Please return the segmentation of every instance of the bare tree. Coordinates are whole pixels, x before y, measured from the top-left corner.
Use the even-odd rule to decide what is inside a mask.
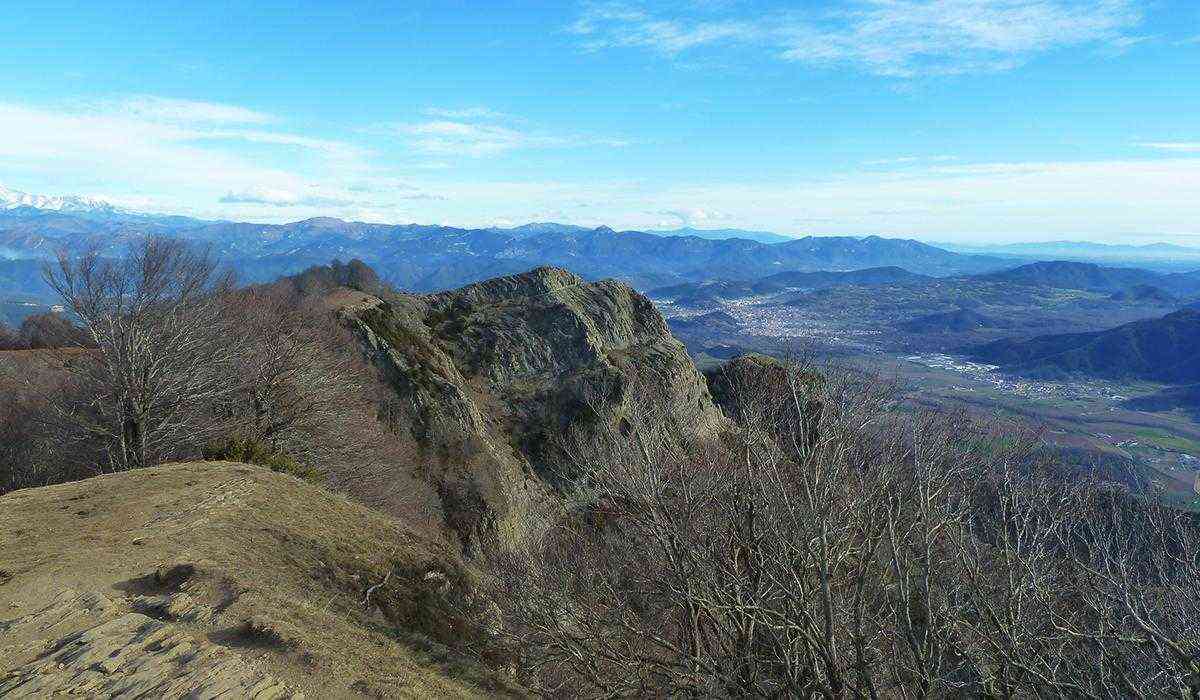
[[[490,552],[487,586],[504,611],[505,624],[495,639],[533,689],[555,696],[620,697],[655,695],[778,697],[1196,697],[1200,660],[1200,532],[1195,517],[1107,485],[1068,479],[1037,434],[995,420],[986,425],[961,415],[895,412],[891,388],[863,375],[824,367],[820,376],[796,367],[744,364],[714,379],[714,390],[734,421],[718,441],[689,441],[653,412],[628,416],[610,431],[582,431],[566,440],[574,489],[563,507],[543,502],[532,537],[514,550]]]
[[[1071,574],[1071,606],[1054,617],[1054,624],[1090,663],[1079,665],[1075,674],[1079,685],[1094,697],[1200,697],[1200,632],[1195,623],[1200,613],[1200,527],[1194,514],[1164,506],[1162,495],[1151,488],[1136,496],[1109,484],[1092,484],[1074,487],[1074,517],[1059,529]]]
[[[887,495],[899,477],[897,446],[860,438],[888,395],[848,376],[846,388],[827,379],[817,395],[811,374],[794,368],[784,371],[771,394],[741,395],[737,426],[722,441],[689,444],[659,430],[670,423],[655,415],[628,416],[626,426],[567,449],[581,463],[571,471],[586,475],[578,485],[578,497],[552,528],[522,551],[495,557],[497,598],[511,603],[505,632],[534,684],[548,692],[598,697],[652,694],[839,697],[879,695],[888,682],[882,663],[884,619],[892,619],[883,555],[887,541]],[[827,398],[845,400],[832,407]]]
[[[118,259],[103,258],[99,249],[91,249],[75,260],[61,252],[56,265],[47,265],[44,278],[82,322],[97,349],[74,365],[75,391],[62,395],[55,403],[58,415],[83,435],[104,441],[109,469],[116,470],[145,466],[204,440],[218,428],[200,417],[209,407],[233,390],[226,370],[237,355],[237,331],[223,323],[221,297],[232,288],[232,278],[219,272],[217,263],[208,251],[168,238],[151,237],[132,244],[127,255]]]

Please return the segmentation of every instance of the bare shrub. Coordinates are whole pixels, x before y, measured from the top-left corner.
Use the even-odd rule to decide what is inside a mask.
[[[78,359],[79,351],[47,350],[20,350],[0,353],[0,417],[0,493],[33,486],[39,486],[95,475],[94,465],[97,454],[68,448],[58,427],[46,418],[53,413],[46,398],[64,392],[69,376],[66,366]]]
[[[568,444],[576,495],[563,507],[540,514],[550,523],[516,551],[491,554],[487,581],[506,616],[496,644],[514,659],[527,684],[546,694],[587,697],[662,695],[771,697],[1134,696],[1192,695],[1196,676],[1197,543],[1191,518],[1120,492],[1065,481],[1039,449],[1038,436],[1012,426],[979,424],[963,416],[897,412],[888,386],[867,376],[825,368],[819,382],[801,366],[774,366],[767,382],[761,374],[729,375],[725,405],[735,425],[719,442],[691,443],[661,432],[661,416],[638,415],[590,442]]]
[[[0,322],[0,351],[14,350],[23,348],[23,343],[16,330],[12,329],[2,322]]]
[[[32,349],[86,347],[93,345],[91,339],[85,329],[81,328],[59,313],[49,312],[28,316],[20,325],[18,341],[21,347]]]
[[[225,405],[241,437],[269,446],[272,450],[309,463],[336,458],[362,446],[354,444],[353,422],[373,422],[373,406],[364,381],[366,373],[350,333],[335,321],[332,315],[308,309],[272,288],[257,288],[233,294],[226,300],[229,326],[237,329],[239,344],[232,383],[237,387],[233,401]]]

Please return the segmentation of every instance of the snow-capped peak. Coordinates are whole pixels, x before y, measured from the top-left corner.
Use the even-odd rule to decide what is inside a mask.
[[[112,212],[118,210],[113,205],[102,199],[85,196],[48,196],[31,194],[9,189],[0,184],[0,210],[23,207],[66,212]]]

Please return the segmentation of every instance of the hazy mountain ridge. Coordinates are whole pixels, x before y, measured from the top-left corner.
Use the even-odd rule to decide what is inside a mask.
[[[565,267],[589,279],[619,278],[646,289],[673,283],[715,278],[749,279],[784,271],[850,270],[897,265],[924,274],[945,275],[994,270],[1010,263],[1004,260],[957,254],[912,240],[865,237],[806,237],[772,244],[737,238],[710,240],[694,236],[666,236],[636,231],[617,232],[607,226],[593,229],[549,223],[531,224],[510,229],[467,229],[441,226],[373,224],[320,217],[287,224],[259,224],[240,222],[209,222],[179,217],[122,214],[98,217],[23,207],[0,212],[0,248],[13,257],[48,257],[59,248],[77,251],[93,245],[119,250],[124,242],[151,234],[169,234],[212,245],[218,253],[232,262],[247,281],[263,281],[337,259],[360,259],[378,268],[388,282],[417,292],[445,289],[542,265]]]
[[[1041,261],[1005,270],[981,275],[980,278],[1022,284],[1084,290],[1108,293],[1122,292],[1137,287],[1156,287],[1175,294],[1192,294],[1200,291],[1200,271],[1164,274],[1138,268],[1116,267],[1105,267],[1097,264],[1068,261]]]
[[[953,252],[1006,257],[1014,259],[1055,259],[1116,265],[1132,265],[1164,270],[1181,270],[1200,266],[1200,248],[1161,242],[1141,245],[1112,244],[1078,241],[1052,241],[988,245],[975,245],[952,243],[933,243]]]
[[[936,278],[910,272],[900,267],[886,266],[847,271],[781,272],[752,281],[713,280],[699,283],[686,283],[653,289],[648,294],[653,298],[670,300],[681,306],[700,307],[714,303],[722,299],[735,299],[753,296],[778,294],[795,289],[811,291],[844,285],[871,286],[893,284],[925,282]]]
[[[997,365],[1005,371],[1043,378],[1082,375],[1116,379],[1138,379],[1171,383],[1200,383],[1200,310],[1184,309],[1158,319],[1142,320],[1100,332],[1041,336],[1027,340],[1007,339],[970,349],[969,354],[976,360]]]
[[[998,253],[1041,254],[1059,255],[1072,252],[1087,252],[1113,254],[1132,253],[1173,255],[1174,254],[1187,254],[1200,256],[1200,248],[1164,243],[1155,243],[1139,245],[1123,244],[1109,244],[1084,241],[1048,241],[1046,242],[1027,242],[987,245],[970,245],[950,243],[939,244],[947,249],[969,251],[992,251]]]
[[[653,229],[645,231],[655,235],[668,236],[693,236],[713,240],[720,240],[736,238],[764,243],[778,243],[794,240],[796,236],[789,236],[771,232],[736,229],[701,229],[689,227],[684,227],[676,229]]]

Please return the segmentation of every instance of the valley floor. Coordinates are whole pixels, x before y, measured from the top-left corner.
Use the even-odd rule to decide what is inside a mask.
[[[1164,387],[1150,382],[1075,381],[1039,381],[1003,374],[996,367],[972,361],[955,352],[958,347],[1018,331],[989,329],[964,333],[928,334],[897,331],[895,324],[906,316],[901,308],[884,315],[858,309],[854,300],[834,306],[801,307],[773,304],[770,296],[723,300],[705,309],[684,308],[661,300],[656,303],[665,316],[677,322],[673,327],[701,367],[713,366],[747,350],[776,355],[808,356],[850,364],[872,370],[899,383],[911,405],[964,410],[977,415],[1002,415],[1041,429],[1050,443],[1102,460],[1114,459],[1132,466],[1141,477],[1163,488],[1174,504],[1200,510],[1200,424],[1184,411],[1152,412],[1133,410],[1124,405],[1127,400],[1154,394]],[[1161,312],[1153,309],[1130,308],[1115,322],[1110,314],[1073,314],[1062,321],[1074,330],[1088,330]],[[731,331],[731,321],[718,329],[677,324],[722,311],[739,326]]]

